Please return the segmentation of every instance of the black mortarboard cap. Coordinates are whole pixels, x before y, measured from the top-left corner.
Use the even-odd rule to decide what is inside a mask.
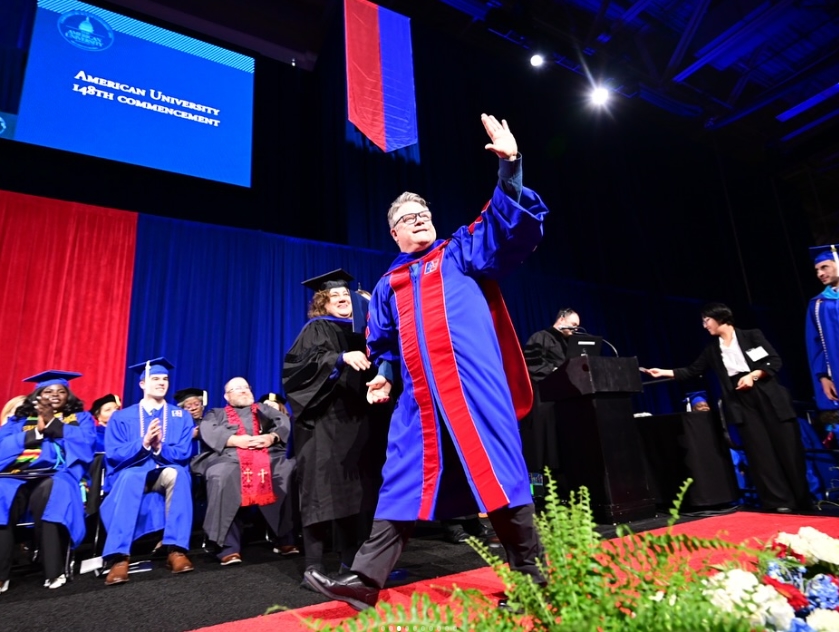
[[[177,391],[174,395],[175,404],[180,405],[187,399],[191,397],[198,397],[202,399],[202,403],[206,408],[207,402],[207,392],[201,388],[193,387],[189,387]]]
[[[119,398],[116,394],[108,394],[95,400],[92,404],[90,409],[90,413],[95,416],[101,409],[105,404],[110,403],[116,403],[118,407],[122,405]]]
[[[263,395],[259,397],[256,401],[262,403],[268,401],[275,401],[284,404],[288,401],[282,394],[274,392],[270,392]]]
[[[69,381],[82,376],[81,373],[56,370],[48,370],[24,379],[23,382],[32,382],[36,383],[36,388],[40,388],[57,384],[64,386],[65,388],[69,387]]]
[[[325,274],[305,280],[301,284],[314,291],[329,290],[335,288],[344,287],[349,288],[349,284],[354,278],[344,270],[339,268]]]

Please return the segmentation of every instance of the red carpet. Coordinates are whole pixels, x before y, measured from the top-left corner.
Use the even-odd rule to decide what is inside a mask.
[[[742,543],[748,540],[765,542],[779,532],[797,532],[801,526],[811,526],[833,537],[839,537],[839,518],[825,517],[739,512],[695,521],[674,526],[674,531],[700,537],[719,537],[735,543]],[[354,615],[355,611],[345,604],[338,602],[329,602],[320,605],[202,628],[200,632],[301,632],[309,629],[300,623],[300,618],[316,618],[334,624]],[[381,600],[394,604],[408,605],[413,594],[417,592],[427,592],[435,601],[442,602],[448,598],[447,588],[455,584],[464,589],[476,589],[486,594],[499,593],[503,588],[501,582],[490,568],[481,568],[475,570],[406,585],[382,591]],[[724,551],[714,553],[722,559],[725,555]],[[656,533],[665,531],[659,528]]]

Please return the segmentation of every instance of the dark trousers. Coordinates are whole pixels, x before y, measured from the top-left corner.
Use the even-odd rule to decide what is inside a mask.
[[[358,538],[359,524],[359,515],[354,515],[338,519],[317,523],[303,527],[303,543],[306,567],[314,566],[320,568],[323,564],[324,546],[331,533],[333,537],[333,549],[338,553],[341,564],[348,567],[352,564],[359,546]]]
[[[490,512],[488,516],[495,531],[506,552],[509,564],[512,569],[532,576],[537,583],[545,583],[545,579],[536,565],[536,560],[542,556],[542,549],[533,520],[534,512],[534,504],[530,504],[514,508],[506,507]],[[358,552],[352,564],[352,571],[362,576],[380,588],[384,586],[385,582],[398,560],[411,535],[415,521],[374,520],[372,534]]]
[[[7,580],[10,576],[15,543],[14,534],[15,526],[20,520],[28,507],[34,519],[36,545],[39,550],[39,556],[42,561],[46,578],[52,581],[65,572],[65,558],[70,536],[63,524],[41,521],[52,491],[53,481],[50,477],[28,481],[19,487],[10,508],[8,525],[0,527],[0,582]]]
[[[242,520],[238,512],[231,523],[222,545],[222,550],[216,555],[220,560],[229,555],[236,553],[241,553],[241,538],[244,525]]]
[[[763,507],[769,509],[781,507],[809,509],[812,505],[806,474],[806,464],[798,419],[780,420],[758,383],[756,387],[747,391],[740,391],[736,394],[744,414],[744,423],[736,425],[740,435],[748,462],[749,472]]]

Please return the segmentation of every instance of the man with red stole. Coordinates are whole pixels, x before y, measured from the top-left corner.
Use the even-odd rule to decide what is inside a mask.
[[[289,434],[290,422],[288,415],[262,403],[256,403],[249,384],[244,378],[235,377],[225,385],[224,397],[228,404],[225,408],[214,408],[207,412],[200,423],[200,434],[203,442],[209,449],[196,458],[192,465],[193,471],[204,476],[207,484],[207,510],[204,522],[204,529],[209,539],[220,547],[217,557],[223,566],[241,563],[241,544],[242,522],[239,516],[240,509],[250,506],[257,506],[276,539],[285,536],[293,527],[290,510],[282,511],[295,461],[285,458],[285,449]]]

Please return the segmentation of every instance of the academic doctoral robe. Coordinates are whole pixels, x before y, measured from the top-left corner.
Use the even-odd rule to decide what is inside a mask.
[[[359,372],[338,360],[345,351],[363,351],[365,347],[364,335],[354,332],[352,320],[325,317],[309,320],[284,358],[283,381],[285,393],[292,410],[294,455],[297,461],[301,517],[304,526],[354,515],[374,507],[379,480],[378,473],[382,459],[376,452],[376,446],[382,444],[371,437],[371,408],[366,399],[366,382],[376,375],[374,370]]]
[[[242,503],[241,488],[241,471],[238,448],[226,446],[227,440],[236,434],[237,426],[229,422],[225,408],[215,408],[206,412],[200,424],[200,435],[203,442],[209,449],[192,460],[192,471],[205,477],[207,488],[207,511],[204,522],[204,529],[210,541],[221,545]],[[268,448],[274,494],[277,499],[273,504],[257,506],[276,537],[285,534],[292,527],[290,510],[282,512],[289,490],[290,480],[294,467],[294,459],[286,459],[285,450],[290,430],[290,421],[287,415],[264,404],[259,404],[258,412],[260,434],[277,433],[282,442]],[[242,422],[246,434],[253,435],[253,419],[249,406],[234,408]]]
[[[107,533],[103,556],[115,554],[129,555],[131,543],[145,534],[163,530],[163,544],[177,546],[188,550],[193,511],[189,462],[192,452],[192,432],[194,425],[191,415],[176,406],[166,403],[152,415],[141,409],[140,403],[115,412],[108,423],[105,439],[107,472],[105,485],[108,493],[101,506],[101,514]],[[146,492],[150,472],[168,467],[175,468],[177,475],[169,516],[165,515],[165,499],[163,494]],[[154,417],[158,417],[166,427],[159,453],[143,447],[143,437]],[[145,430],[141,430],[141,412],[143,416]]]
[[[818,410],[839,410],[839,402],[830,401],[824,393],[820,380],[821,377],[831,377],[839,389],[839,378],[836,374],[839,369],[839,293],[833,287],[826,287],[823,292],[810,300],[808,307],[805,329],[807,350],[816,403]]]
[[[560,447],[559,443],[555,402],[542,400],[539,391],[539,383],[548,376],[566,360],[567,340],[554,326],[535,333],[529,338],[524,348],[524,355],[534,392],[533,405],[529,414],[521,420],[520,429],[524,456],[529,472],[541,474],[546,466],[556,473],[561,469]]]
[[[50,423],[63,423],[63,437],[58,439],[46,437],[34,448],[26,449],[25,443],[28,432],[37,426],[37,419],[30,419],[14,417],[0,428],[0,471],[7,475],[0,477],[0,524],[7,525],[12,502],[19,487],[28,479],[24,478],[26,470],[52,469],[53,487],[42,520],[62,524],[67,527],[73,548],[85,538],[84,504],[80,484],[93,458],[93,447],[95,439],[94,420],[88,412],[80,412],[69,415],[59,415]],[[14,477],[14,472],[20,472],[20,478]]]
[[[460,228],[449,240],[437,242],[424,252],[400,254],[372,292],[368,322],[368,344],[371,360],[376,364],[401,365],[402,392],[391,419],[383,483],[376,512],[376,519],[407,520],[454,517],[476,510],[483,512],[531,504],[528,470],[524,462],[517,418],[525,415],[532,402],[532,392],[520,348],[494,281],[518,266],[541,241],[543,219],[548,210],[534,191],[524,188],[518,203],[497,186],[488,206],[471,226]],[[457,455],[447,463],[443,457],[443,425]],[[466,482],[449,482],[444,474],[462,467]]]

